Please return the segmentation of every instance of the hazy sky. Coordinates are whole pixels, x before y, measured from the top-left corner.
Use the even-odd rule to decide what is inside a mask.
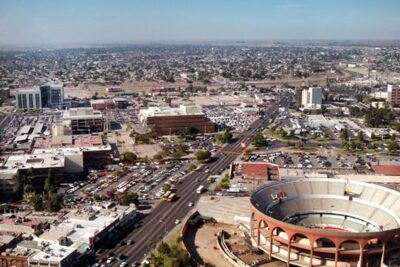
[[[51,0],[0,0],[0,45],[16,44],[23,45],[39,44],[108,43],[128,42],[187,41],[250,40],[316,39],[400,39],[400,0],[195,0]]]

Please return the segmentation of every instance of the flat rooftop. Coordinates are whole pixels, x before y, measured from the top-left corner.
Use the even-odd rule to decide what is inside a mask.
[[[69,148],[79,148],[84,147],[86,148],[94,146],[103,146],[102,138],[98,135],[80,135],[78,136],[55,136],[43,138],[35,138],[34,148],[39,149],[60,148],[64,147]]]
[[[51,168],[64,167],[64,157],[57,155],[53,153],[52,154],[48,153],[43,153],[39,155],[38,154],[32,155],[25,154],[23,155],[13,155],[8,158],[6,162],[3,166],[3,170],[19,169],[42,168]]]
[[[72,109],[66,110],[64,111],[62,117],[63,120],[68,120],[87,119],[99,119],[103,118],[103,115],[101,111],[95,110],[92,108],[70,108]]]
[[[141,117],[148,117],[167,116],[172,116],[193,115],[201,115],[205,114],[203,113],[200,105],[189,105],[191,106],[180,105],[180,106],[176,108],[166,107],[150,107],[146,109],[141,109],[139,113],[140,118]]]
[[[68,257],[68,256],[76,251],[76,248],[59,245],[52,242],[48,242],[39,238],[35,238],[34,240],[30,241],[23,241],[18,244],[17,248],[30,252],[32,253],[29,258],[30,262],[36,261],[54,263],[60,263],[63,259]]]

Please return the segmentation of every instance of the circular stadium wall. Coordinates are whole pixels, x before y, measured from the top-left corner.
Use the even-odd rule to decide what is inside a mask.
[[[285,262],[289,265],[304,266],[381,266],[398,264],[400,256],[400,219],[398,215],[400,211],[400,193],[390,189],[373,184],[337,179],[306,178],[286,181],[272,182],[257,189],[251,196],[251,212],[250,231],[254,242],[271,257]]]

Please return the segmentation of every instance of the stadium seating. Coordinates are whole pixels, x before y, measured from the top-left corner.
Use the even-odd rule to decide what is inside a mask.
[[[252,204],[259,210],[276,219],[299,225],[306,227],[329,228],[340,228],[347,231],[360,232],[382,231],[400,227],[400,219],[397,214],[400,214],[400,193],[390,189],[373,184],[339,179],[313,178],[273,182],[259,188],[252,194],[251,199]]]

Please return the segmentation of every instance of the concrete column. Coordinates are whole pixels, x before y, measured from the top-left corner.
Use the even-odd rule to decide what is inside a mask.
[[[290,265],[291,256],[290,258],[291,252],[291,239],[290,237],[288,244],[288,251],[287,266],[289,267]]]
[[[254,221],[253,222],[254,217],[253,219],[254,214],[251,214],[250,221],[250,235],[252,239],[254,236],[254,225],[253,227]]]
[[[315,245],[311,244],[310,255],[310,267],[312,267],[312,262],[314,255],[314,246]]]
[[[385,254],[386,247],[386,243],[387,242],[383,243],[382,249],[381,264],[380,266],[383,266],[384,262]]]
[[[269,243],[270,241],[269,248],[269,260],[272,260],[272,248],[273,242],[272,240],[273,232],[271,228],[269,235]]]
[[[339,250],[338,249],[340,248],[336,247],[335,256],[335,267],[337,267],[338,260],[339,254]]]
[[[360,246],[360,250],[359,263],[359,267],[363,267],[363,252],[364,246]]]

